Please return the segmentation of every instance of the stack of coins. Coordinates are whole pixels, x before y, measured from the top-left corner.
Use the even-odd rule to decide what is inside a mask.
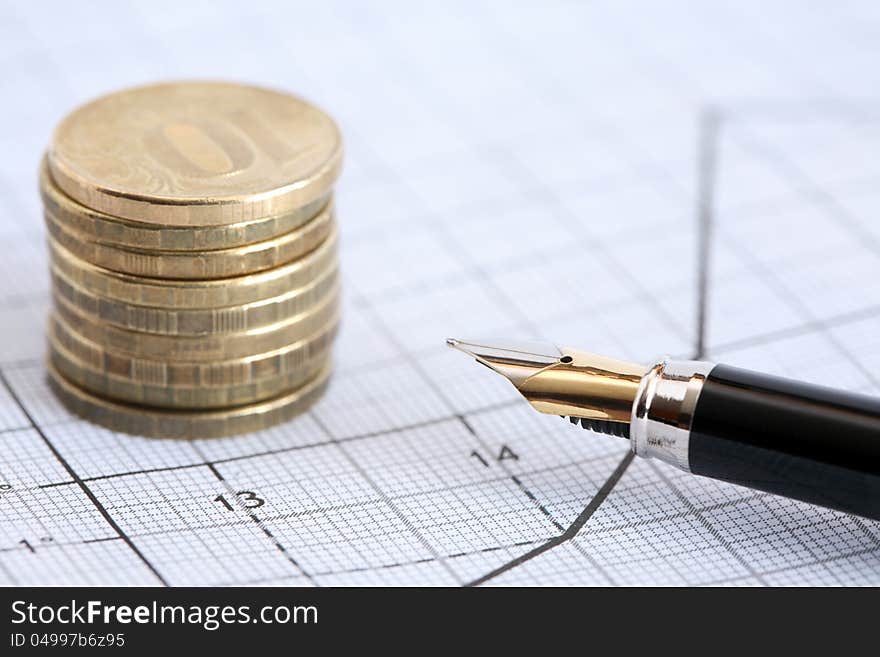
[[[58,396],[74,412],[109,428],[139,435],[192,438],[236,434],[263,428],[298,414],[321,394],[330,374],[330,352],[339,321],[337,243],[332,191],[341,163],[341,138],[333,121],[316,107],[289,95],[250,86],[202,82],[153,85],[112,94],[77,109],[58,125],[39,174],[49,239],[53,301],[49,325],[49,379]]]

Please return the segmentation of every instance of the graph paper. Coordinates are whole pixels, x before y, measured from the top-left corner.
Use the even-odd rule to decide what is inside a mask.
[[[560,419],[534,413],[506,382],[445,348],[446,336],[551,340],[634,361],[693,356],[880,394],[880,99],[867,98],[880,54],[880,16],[870,2],[815,6],[802,3],[455,3],[352,4],[124,2],[108,4],[4,2],[0,11],[0,127],[0,531],[0,583],[7,585],[880,585],[880,524],[679,472],[659,462],[631,458],[625,441],[579,430]],[[52,127],[69,109],[101,93],[158,78],[231,78],[286,89],[312,99],[339,120],[347,144],[346,169],[338,187],[345,299],[331,389],[308,414],[267,431],[220,440],[158,441],[114,433],[70,416],[46,387],[44,364],[49,269],[35,181],[38,163]]]

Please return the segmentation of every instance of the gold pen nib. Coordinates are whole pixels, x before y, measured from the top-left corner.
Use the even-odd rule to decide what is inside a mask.
[[[492,345],[447,338],[447,345],[471,356],[476,360],[509,379],[517,389],[523,381],[545,367],[559,363],[562,353],[553,345],[521,343],[494,341]]]
[[[449,338],[446,344],[465,353],[508,379],[535,409],[544,413],[583,419],[592,422],[629,423],[640,380],[649,368],[566,347],[559,347],[555,345],[506,342],[473,342]],[[623,436],[623,430],[612,431]]]

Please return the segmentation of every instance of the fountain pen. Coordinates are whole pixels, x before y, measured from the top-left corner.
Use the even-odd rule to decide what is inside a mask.
[[[569,418],[588,430],[629,439],[632,452],[641,457],[653,457],[692,473],[874,519],[880,519],[880,399],[873,397],[703,361],[665,360],[648,367],[551,344],[530,344],[470,342],[450,338],[446,342],[506,378],[537,411]]]

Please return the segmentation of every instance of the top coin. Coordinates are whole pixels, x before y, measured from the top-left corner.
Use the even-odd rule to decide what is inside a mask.
[[[87,207],[126,219],[172,226],[205,226],[230,224],[292,211],[326,194],[340,172],[342,152],[341,138],[335,123],[318,108],[298,98],[268,89],[220,82],[180,82],[139,87],[104,96],[72,112],[57,126],[47,156],[53,179],[64,192]]]

